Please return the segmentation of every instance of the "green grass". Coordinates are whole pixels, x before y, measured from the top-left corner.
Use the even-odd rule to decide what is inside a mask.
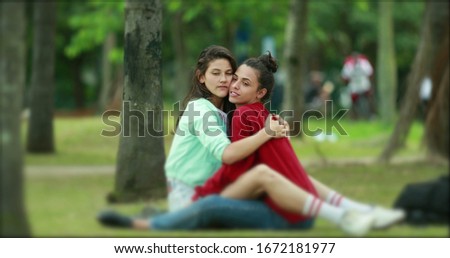
[[[388,142],[393,129],[393,125],[386,125],[378,121],[374,121],[358,122],[345,120],[340,123],[347,135],[339,135],[337,131],[333,129],[333,133],[338,137],[336,142],[325,141],[321,142],[316,141],[314,137],[308,136],[301,138],[296,137],[293,141],[293,145],[296,152],[301,158],[317,158],[321,156],[332,159],[335,158],[349,158],[376,157],[380,154]],[[421,142],[423,131],[423,126],[419,123],[414,123],[411,129],[404,147],[397,153],[396,157],[400,157],[424,155],[424,148],[421,148]],[[323,122],[312,122],[309,129],[321,129],[325,131],[326,127]]]
[[[50,175],[36,175],[28,176],[26,180],[26,200],[29,217],[32,227],[33,236],[38,237],[346,237],[336,227],[325,221],[320,219],[312,230],[306,231],[266,231],[244,230],[217,230],[159,232],[108,229],[100,226],[95,219],[97,212],[106,208],[112,208],[131,215],[139,212],[142,207],[150,203],[159,207],[165,207],[165,200],[160,200],[130,204],[112,205],[107,205],[105,197],[113,186],[113,175],[82,175],[70,174],[66,175],[62,174],[58,176]],[[362,165],[342,166],[315,166],[307,168],[314,177],[328,184],[348,196],[370,203],[379,204],[390,207],[404,186],[409,183],[431,179],[443,174],[447,171],[447,166],[425,163],[411,163],[406,164],[387,166],[382,165],[366,166]],[[387,230],[371,232],[367,237],[444,237],[448,236],[448,228],[441,226],[415,227],[404,225],[400,225]]]
[[[27,165],[70,165],[74,164],[79,165],[100,165],[113,164],[116,157],[119,137],[104,137],[100,135],[102,129],[109,130],[111,129],[105,125],[103,128],[102,120],[98,117],[90,117],[86,118],[61,118],[55,119],[54,125],[56,153],[51,155],[45,154],[27,154],[25,160]],[[24,132],[26,126],[24,124]]]
[[[113,128],[103,123],[100,116],[82,118],[61,118],[55,119],[55,130],[56,154],[46,155],[26,154],[26,165],[115,165],[117,151],[119,143],[119,136],[111,137],[100,136],[103,129],[110,132]],[[338,142],[316,142],[313,137],[308,136],[292,138],[292,143],[297,154],[302,160],[312,160],[324,157],[328,159],[345,158],[377,157],[388,141],[393,126],[387,126],[378,121],[362,122],[355,122],[344,120],[341,125],[348,135],[338,135]],[[423,129],[422,124],[414,123],[404,148],[399,151],[397,157],[424,155],[424,149],[420,146]],[[324,122],[320,121],[312,121],[309,126],[310,130],[318,129],[326,130]],[[169,134],[164,138],[165,144],[165,153],[169,150],[173,135]],[[165,118],[166,132],[172,132],[174,121]],[[26,124],[23,125],[23,134],[25,137]]]
[[[56,154],[27,154],[25,160],[27,165],[114,165],[116,161],[116,157],[119,144],[119,136],[110,137],[102,136],[102,130],[108,131],[112,131],[113,128],[103,123],[101,117],[95,116],[96,117],[73,118],[59,118],[54,120],[55,142]],[[172,137],[169,136],[165,138],[166,145],[165,150],[169,150]],[[23,125],[23,136],[26,136],[26,124]]]
[[[55,120],[55,133],[57,153],[52,155],[26,155],[26,166],[55,166],[61,173],[28,173],[25,180],[26,192],[26,205],[33,234],[37,237],[215,237],[345,237],[338,229],[329,223],[319,219],[313,230],[305,231],[206,230],[200,231],[144,232],[129,230],[116,230],[102,227],[94,220],[97,212],[105,208],[113,208],[128,214],[136,214],[147,202],[124,205],[108,206],[105,196],[113,189],[114,180],[113,171],[109,174],[83,173],[71,173],[64,170],[64,166],[86,166],[84,170],[100,165],[114,166],[117,152],[119,137],[104,137],[100,135],[102,130],[112,130],[104,124],[99,116],[85,118],[59,118]],[[448,172],[448,165],[444,163],[435,163],[428,161],[405,162],[392,165],[375,164],[365,165],[350,162],[349,164],[306,162],[324,158],[328,160],[376,158],[388,140],[392,126],[386,126],[377,121],[365,122],[342,121],[342,127],[348,132],[348,136],[340,136],[337,142],[317,142],[312,137],[293,138],[292,142],[297,154],[310,174],[346,195],[362,201],[384,205],[390,207],[404,186],[409,183],[431,179]],[[400,225],[388,230],[371,232],[368,237],[448,237],[448,228],[443,226],[414,227],[406,225]],[[404,149],[397,153],[399,157],[416,157],[424,154],[420,144],[423,130],[421,124],[416,123],[412,128]],[[169,149],[173,136],[170,135],[164,138],[166,154]],[[150,204],[165,208],[166,200],[155,200]],[[318,121],[310,126],[323,127]],[[26,123],[22,131],[25,136]],[[173,128],[173,120],[169,126]]]

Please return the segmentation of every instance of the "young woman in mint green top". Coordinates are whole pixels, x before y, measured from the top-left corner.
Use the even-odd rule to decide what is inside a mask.
[[[173,211],[190,204],[194,191],[194,187],[201,185],[220,167],[222,163],[231,164],[244,158],[251,154],[272,137],[276,137],[268,134],[269,130],[262,129],[259,133],[231,144],[227,136],[227,113],[235,108],[228,100],[228,91],[235,71],[237,67],[235,59],[229,50],[223,47],[213,45],[203,50],[198,59],[192,81],[192,89],[184,101],[185,108],[178,121],[176,133],[165,166],[165,171],[168,182],[169,200],[169,210]],[[280,132],[284,129],[276,122],[272,122],[269,116],[267,126]],[[279,135],[283,136],[284,131]]]
[[[355,236],[362,236],[372,228],[384,228],[392,225],[404,218],[405,214],[402,210],[392,210],[359,202],[344,196],[311,177],[294,165],[283,169],[283,164],[294,163],[297,158],[288,142],[282,141],[272,141],[259,149],[257,154],[259,164],[254,163],[255,159],[246,160],[254,164],[240,164],[229,169],[217,171],[212,180],[208,180],[202,189],[196,187],[197,195],[199,190],[208,190],[208,184],[211,191],[202,191],[201,197],[206,193],[212,195],[199,199],[184,209],[159,215],[148,219],[136,219],[109,211],[99,214],[98,219],[100,223],[107,226],[151,230],[176,230],[208,228],[212,226],[223,226],[233,228],[282,229],[303,229],[312,227],[314,218],[318,216],[338,225],[346,232]],[[249,128],[261,128],[261,117],[267,116],[268,112],[261,106],[264,100],[270,93],[273,87],[274,79],[273,73],[277,70],[277,63],[269,53],[260,57],[247,59],[235,73],[235,77],[230,89],[230,100],[240,107],[237,112],[251,111],[247,116],[235,115],[233,119],[233,133],[241,132],[246,135],[233,135],[234,142],[243,141],[238,139],[256,131]],[[264,195],[269,197],[283,210],[311,218],[304,221],[296,222],[266,206],[264,202],[257,200]],[[295,178],[297,174],[303,174],[302,180],[311,180],[313,187],[304,188]],[[277,150],[285,148],[281,155],[275,155]],[[258,127],[248,127],[253,123],[259,123]],[[198,128],[193,121],[191,129]],[[271,167],[284,170],[276,171]],[[311,193],[314,188],[318,193]],[[242,165],[246,166],[251,169],[247,170]],[[283,176],[280,171],[288,177]]]

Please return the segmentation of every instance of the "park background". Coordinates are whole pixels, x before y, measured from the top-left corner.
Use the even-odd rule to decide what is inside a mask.
[[[130,214],[137,214],[145,207],[166,208],[163,164],[173,137],[174,117],[166,114],[137,125],[139,119],[129,119],[131,137],[105,136],[105,132],[112,132],[111,121],[120,121],[117,116],[125,98],[138,104],[136,110],[162,110],[177,111],[176,106],[189,89],[190,73],[198,54],[205,47],[212,44],[224,45],[233,51],[239,61],[270,50],[280,62],[280,68],[287,74],[280,89],[278,110],[294,110],[296,115],[305,112],[305,92],[311,83],[311,74],[320,74],[321,83],[330,82],[334,85],[331,97],[335,111],[344,108],[340,101],[340,94],[346,87],[340,75],[344,59],[355,50],[367,56],[375,71],[372,81],[377,112],[368,119],[355,120],[345,115],[339,122],[347,135],[334,131],[330,139],[304,135],[291,139],[297,155],[309,173],[343,193],[356,199],[391,207],[406,185],[435,179],[448,173],[448,87],[448,1],[337,1],[331,0],[307,1],[294,0],[268,1],[208,1],[154,0],[149,1],[67,1],[1,2],[1,135],[1,234],[6,236],[60,237],[73,236],[198,236],[234,236],[339,237],[344,235],[329,223],[319,220],[316,227],[309,231],[208,230],[184,232],[140,232],[102,228],[94,218],[101,209],[112,208]],[[449,235],[446,225],[427,225],[415,226],[404,224],[388,230],[370,232],[369,237],[443,237]],[[433,92],[426,109],[420,104],[419,91],[422,80],[428,76],[432,78]],[[141,89],[126,79],[132,69],[145,84],[146,90]],[[160,130],[158,136],[136,137],[142,126]],[[311,128],[327,128],[327,119],[313,120],[306,124]],[[152,42],[147,49],[142,44]],[[123,112],[125,120],[131,116]]]

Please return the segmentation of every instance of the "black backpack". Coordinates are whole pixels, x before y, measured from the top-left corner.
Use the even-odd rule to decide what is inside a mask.
[[[450,215],[449,210],[450,203],[449,180],[449,176],[447,175],[431,181],[408,184],[403,190],[395,202],[393,207],[404,209],[407,215],[406,219],[406,223],[416,225],[439,224],[448,224]]]

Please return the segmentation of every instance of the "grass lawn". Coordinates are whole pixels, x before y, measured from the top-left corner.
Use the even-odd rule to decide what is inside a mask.
[[[114,165],[116,160],[119,137],[107,137],[101,136],[102,130],[113,131],[112,127],[103,123],[100,116],[73,118],[59,118],[55,120],[56,155],[45,155],[27,154],[25,158],[27,165]],[[337,142],[319,142],[309,136],[292,138],[292,143],[298,156],[302,161],[309,160],[336,159],[343,159],[374,158],[378,156],[388,141],[392,127],[377,121],[357,122],[344,120],[340,123],[347,135],[337,135]],[[425,154],[421,141],[423,130],[421,123],[415,123],[412,127],[406,144],[395,157],[412,157],[421,156]],[[167,135],[164,139],[165,143],[165,152],[167,153],[173,138],[173,121],[166,118],[165,123],[167,130]],[[308,126],[309,130],[321,129],[325,131],[327,127],[324,121],[312,121]],[[23,140],[26,136],[26,123],[23,127]]]
[[[128,214],[137,214],[142,207],[150,203],[156,206],[165,207],[165,200],[159,200],[130,204],[125,204],[108,206],[105,200],[105,195],[113,188],[113,177],[108,175],[79,175],[73,174],[65,175],[60,176],[50,175],[36,175],[28,176],[26,182],[26,193],[27,207],[32,227],[33,235],[37,237],[55,237],[66,236],[77,237],[81,236],[114,237],[208,237],[212,236],[217,237],[345,237],[342,233],[330,223],[319,219],[314,229],[307,231],[260,231],[242,230],[170,232],[143,232],[128,230],[116,230],[101,227],[95,220],[96,213],[100,210],[106,208],[113,208]],[[356,165],[344,166],[310,167],[309,171],[315,177],[339,190],[343,193],[356,199],[387,206],[391,206],[406,183],[432,179],[446,172],[446,167],[441,165],[435,165],[424,163],[415,163],[390,166],[377,165],[373,166]],[[370,232],[369,237],[448,237],[448,228],[440,226],[416,227],[400,225],[387,230]]]
[[[102,129],[109,130],[107,126],[103,125],[99,117],[87,118],[60,118],[55,120],[55,128],[57,151],[56,155],[26,155],[26,167],[57,166],[61,168],[60,173],[28,173],[25,179],[26,204],[33,235],[37,237],[346,237],[335,226],[323,220],[318,219],[313,230],[305,231],[202,230],[204,231],[142,232],[127,230],[116,230],[101,227],[95,220],[97,212],[105,208],[113,208],[128,214],[135,214],[145,205],[151,204],[164,208],[166,204],[165,200],[155,200],[147,202],[109,206],[104,197],[113,189],[114,179],[113,173],[76,173],[64,171],[64,166],[92,166],[105,165],[114,166],[118,143],[118,137],[107,138],[100,135]],[[293,139],[294,148],[310,174],[344,194],[353,198],[371,203],[391,206],[402,189],[406,184],[435,178],[449,172],[447,163],[426,161],[422,159],[389,165],[377,164],[335,163],[321,164],[313,161],[319,159],[346,159],[375,158],[388,140],[391,128],[384,126],[378,122],[354,122],[344,121],[343,125],[349,136],[339,136],[338,142],[317,142],[310,137],[298,138]],[[367,237],[447,237],[449,232],[446,226],[413,227],[408,225],[399,225],[387,230],[371,232]],[[402,157],[418,157],[424,155],[420,143],[422,128],[420,124],[415,124],[405,147],[397,156]],[[170,135],[165,138],[167,153],[172,139]]]

